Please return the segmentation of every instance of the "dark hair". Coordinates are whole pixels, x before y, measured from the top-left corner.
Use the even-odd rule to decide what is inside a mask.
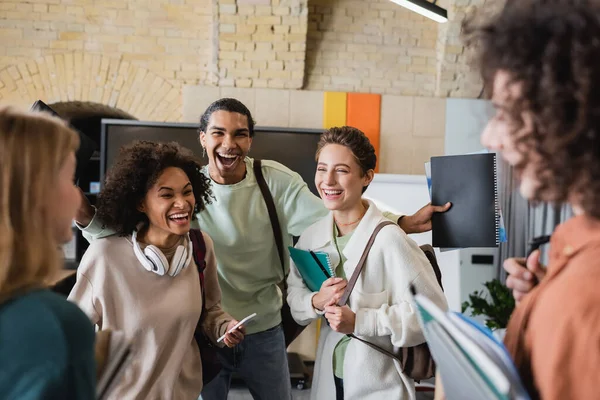
[[[481,18],[482,14],[467,19],[463,25],[463,33],[467,45],[475,50],[475,63],[482,77],[489,97],[493,88],[493,81],[498,71],[506,71],[514,83],[518,83],[521,90],[518,98],[510,99],[509,114],[514,123],[512,133],[525,160],[515,167],[518,174],[531,162],[541,186],[535,191],[534,200],[566,202],[573,193],[581,197],[581,204],[586,213],[600,219],[600,139],[598,133],[600,126],[600,8],[593,2],[582,0],[540,0],[536,1],[522,0],[508,3],[502,11],[487,18]],[[534,128],[530,131],[523,129],[523,112],[531,113]]]
[[[109,171],[105,182],[105,186],[98,197],[98,205],[97,216],[101,221],[121,235],[130,235],[140,222],[148,223],[147,216],[137,209],[148,191],[156,182],[164,170],[170,167],[180,168],[185,172],[191,183],[196,202],[194,209],[193,216],[204,209],[206,204],[211,202],[210,180],[200,171],[201,163],[191,151],[174,142],[168,143],[160,143],[145,141],[138,141],[122,148],[117,161]]]
[[[321,136],[317,146],[316,157],[317,160],[323,148],[329,144],[336,144],[344,146],[350,149],[360,167],[363,176],[370,170],[374,170],[376,166],[377,158],[374,147],[363,132],[356,128],[348,126],[333,127],[325,131]],[[363,188],[363,193],[367,188],[367,186]]]
[[[238,113],[247,117],[250,138],[254,136],[254,129],[255,123],[249,110],[243,103],[236,99],[230,98],[222,98],[212,103],[201,116],[199,130],[201,132],[206,132],[209,120],[212,114],[217,111],[224,111]]]

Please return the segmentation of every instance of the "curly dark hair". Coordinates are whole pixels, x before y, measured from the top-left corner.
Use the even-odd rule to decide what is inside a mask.
[[[247,117],[250,138],[254,136],[254,129],[255,123],[249,110],[243,103],[236,99],[232,98],[222,98],[212,103],[204,112],[200,119],[199,132],[206,132],[206,131],[210,117],[214,112],[221,111],[233,112],[241,114]]]
[[[323,148],[329,144],[338,144],[346,147],[350,149],[360,167],[363,176],[370,170],[374,170],[376,166],[377,158],[375,150],[368,138],[363,132],[356,128],[348,126],[333,127],[323,132],[317,145],[316,158],[317,160]],[[363,193],[367,188],[369,186],[364,186]]]
[[[518,149],[526,159],[514,168],[520,174],[527,164],[531,163],[541,184],[534,195],[534,201],[568,202],[574,194],[586,213],[595,218],[600,218],[600,121],[600,8],[596,2],[581,0],[521,0],[507,3],[503,10],[487,18],[481,12],[466,19],[463,25],[463,33],[467,46],[474,50],[474,61],[483,79],[488,97],[492,94],[494,78],[499,70],[507,72],[513,83],[519,83],[521,91],[519,97],[510,99],[509,112]],[[523,112],[528,112],[533,118],[533,131],[524,130]]]
[[[138,206],[143,200],[149,190],[156,182],[163,171],[171,166],[182,169],[190,180],[196,201],[193,218],[211,202],[212,196],[210,188],[210,181],[201,171],[202,164],[191,151],[174,142],[168,143],[159,143],[147,141],[137,141],[129,145],[122,147],[117,161],[109,171],[105,180],[105,185],[98,197],[97,210],[97,216],[101,221],[121,235],[127,235],[132,233],[139,223],[143,222],[148,223],[147,216],[138,210]]]

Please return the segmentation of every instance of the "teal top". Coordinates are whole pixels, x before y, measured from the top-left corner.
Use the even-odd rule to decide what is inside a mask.
[[[48,290],[35,290],[0,304],[0,398],[25,400],[42,399],[95,399],[96,371],[94,353],[95,332],[91,323],[85,314],[75,305],[69,302],[63,297]]]
[[[334,222],[334,241],[340,258],[340,262],[336,268],[335,272],[337,277],[347,278],[344,271],[343,265],[347,260],[343,253],[345,247],[351,238],[354,231],[351,232],[343,236],[339,236],[339,232]],[[351,338],[345,335],[337,344],[334,349],[333,358],[333,370],[335,376],[341,379],[343,378],[343,367],[346,349]]]

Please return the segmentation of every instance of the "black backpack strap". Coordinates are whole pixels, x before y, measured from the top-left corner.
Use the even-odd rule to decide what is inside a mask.
[[[430,244],[420,245],[421,249],[424,253],[433,269],[435,275],[438,283],[442,290],[444,290],[442,282],[442,277],[441,270],[438,264],[434,249]]]
[[[262,195],[267,208],[274,237],[279,257],[283,272],[283,281],[284,289],[287,289],[287,284],[284,264],[283,237],[281,227],[278,218],[275,204],[271,193],[262,172],[261,164],[261,160],[255,158],[253,165],[253,170]]]
[[[193,248],[193,254],[194,260],[197,266],[199,273],[203,274],[206,264],[205,258],[206,252],[206,247],[204,239],[202,233],[199,229],[190,229],[189,234],[192,242]]]
[[[193,256],[198,270],[200,286],[201,290],[202,302],[202,309],[198,325],[200,326],[206,315],[205,301],[204,276],[204,271],[206,267],[205,254],[206,256],[206,247],[204,239],[201,231],[197,229],[190,229],[189,234],[191,242],[192,240],[193,252]]]

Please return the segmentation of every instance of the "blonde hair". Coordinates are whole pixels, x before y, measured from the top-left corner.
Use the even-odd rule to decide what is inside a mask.
[[[59,171],[70,153],[79,147],[79,135],[59,119],[42,113],[21,112],[11,107],[0,107],[0,298],[30,287],[40,286],[59,269],[62,259],[50,218],[52,211],[47,205],[47,200],[56,184]]]

